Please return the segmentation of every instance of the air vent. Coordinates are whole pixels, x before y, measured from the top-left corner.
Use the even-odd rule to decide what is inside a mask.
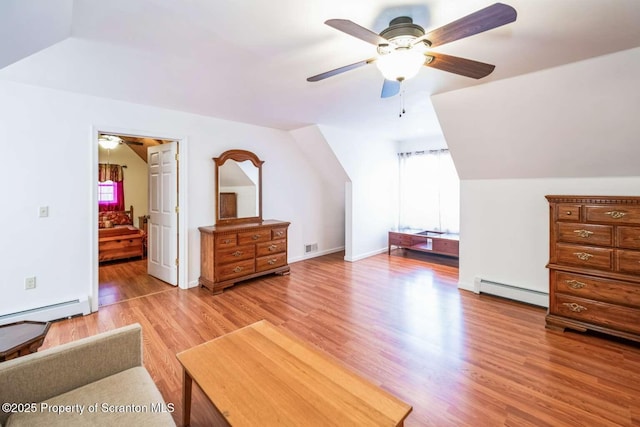
[[[311,244],[306,244],[305,247],[305,254],[308,253],[315,252],[318,250],[318,246],[317,243],[313,243]]]

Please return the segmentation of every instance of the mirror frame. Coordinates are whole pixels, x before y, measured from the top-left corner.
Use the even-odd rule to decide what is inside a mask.
[[[213,160],[216,166],[215,169],[215,211],[216,225],[228,225],[255,222],[262,222],[262,164],[265,162],[261,160],[251,151],[235,149],[223,152],[219,157],[214,157]],[[219,168],[228,160],[233,160],[239,162],[249,160],[258,170],[258,216],[253,217],[233,218],[228,219],[220,218],[220,196],[219,173]]]

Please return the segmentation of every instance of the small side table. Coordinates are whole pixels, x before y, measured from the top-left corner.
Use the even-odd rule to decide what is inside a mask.
[[[36,352],[43,343],[50,326],[50,322],[23,321],[0,326],[0,362],[5,361],[32,353]]]

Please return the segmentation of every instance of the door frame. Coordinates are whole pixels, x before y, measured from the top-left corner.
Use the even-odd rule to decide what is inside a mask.
[[[96,181],[98,173],[98,134],[103,133],[111,133],[123,135],[177,141],[179,156],[178,183],[178,205],[180,209],[178,217],[178,237],[177,241],[179,258],[178,275],[178,287],[182,289],[188,289],[188,267],[189,263],[187,223],[188,212],[187,205],[187,154],[188,138],[183,135],[172,135],[166,133],[110,126],[104,126],[92,125],[90,133],[91,155],[89,173],[90,214],[91,228],[89,243],[92,262],[91,277],[89,283],[89,291],[90,303],[92,312],[98,311],[99,298],[98,226],[98,195]]]

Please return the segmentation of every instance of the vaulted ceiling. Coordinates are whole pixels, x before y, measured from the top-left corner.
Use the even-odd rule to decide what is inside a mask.
[[[306,82],[308,76],[374,56],[375,47],[322,24],[327,18],[346,18],[379,33],[395,15],[409,15],[429,31],[493,3],[486,0],[428,0],[408,5],[388,0],[285,0],[267,1],[154,0],[3,0],[0,4],[0,79],[197,113],[231,120],[289,130],[317,124],[374,132],[394,140],[420,139],[441,132],[429,96],[496,81],[640,46],[640,0],[518,0],[506,1],[518,11],[518,19],[512,24],[438,47],[433,50],[497,65],[492,75],[478,81],[425,67],[418,76],[406,83],[404,100],[406,115],[399,119],[399,97],[380,99],[382,77],[373,64],[315,83]]]

